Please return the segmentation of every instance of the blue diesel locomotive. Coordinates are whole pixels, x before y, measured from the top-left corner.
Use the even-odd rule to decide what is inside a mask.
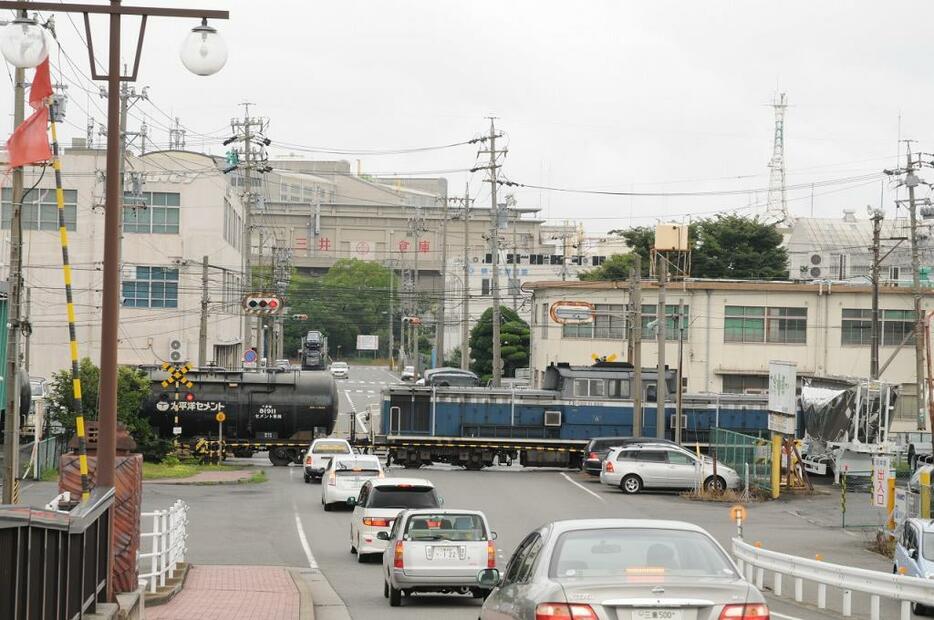
[[[515,460],[526,466],[578,467],[582,461],[583,450],[591,437],[633,435],[632,365],[600,362],[592,366],[553,365],[546,369],[542,390],[393,385],[384,390],[379,421],[371,420],[378,430],[372,441],[387,448],[391,461],[413,468],[432,462],[445,462],[474,469]],[[767,431],[767,398],[762,395],[728,394],[683,394],[682,399],[682,442],[707,444],[710,429],[717,427],[755,435]],[[658,373],[653,369],[643,369],[643,436],[656,436],[656,401]],[[666,374],[667,393],[671,395],[665,405],[665,437],[672,438],[675,426],[677,373],[669,369]]]

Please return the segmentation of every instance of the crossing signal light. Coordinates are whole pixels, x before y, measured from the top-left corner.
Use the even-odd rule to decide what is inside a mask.
[[[283,301],[277,295],[271,294],[251,294],[244,297],[242,303],[242,307],[247,314],[256,315],[276,315],[282,312],[283,306]]]
[[[195,395],[191,392],[187,392],[185,396],[185,400],[188,402],[191,402],[195,400]]]

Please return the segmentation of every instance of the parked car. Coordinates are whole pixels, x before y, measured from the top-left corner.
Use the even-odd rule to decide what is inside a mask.
[[[934,578],[934,522],[917,518],[909,518],[904,525],[902,535],[897,539],[894,554],[894,561],[893,572],[898,573],[903,569],[905,575],[928,579]],[[916,603],[912,603],[912,612],[918,615],[929,615],[933,609]]]
[[[364,562],[371,554],[380,554],[386,549],[386,540],[378,537],[379,532],[389,532],[396,518],[405,509],[436,509],[441,507],[442,501],[437,495],[433,484],[429,480],[412,478],[384,478],[365,482],[358,497],[354,499],[348,498],[347,502],[354,507],[350,526],[351,553],[358,555],[358,562]]]
[[[401,605],[402,596],[425,592],[452,594],[471,594],[476,598],[485,598],[490,590],[477,586],[477,571],[484,568],[496,568],[495,532],[491,530],[484,514],[476,510],[446,510],[409,510],[399,514],[389,533],[379,532],[376,537],[388,543],[383,555],[384,595],[393,607]]]
[[[415,381],[415,367],[411,365],[404,367],[400,377],[402,381]]]
[[[496,568],[479,571],[477,585],[494,588],[479,613],[481,620],[524,619],[559,619],[594,620],[610,618],[656,619],[695,618],[716,619],[769,620],[769,611],[763,596],[741,573],[724,549],[702,528],[689,523],[657,520],[594,519],[552,522],[531,533],[520,543],[502,574]]]
[[[480,385],[479,377],[472,371],[449,367],[438,367],[440,368],[429,369],[424,371],[424,377],[419,379],[418,383],[423,385],[446,386],[475,387]]]
[[[599,437],[597,438],[592,438],[585,449],[587,455],[583,463],[583,468],[586,473],[595,476],[599,476],[602,470],[602,463],[612,447],[621,447],[633,444],[650,442],[655,443],[662,443],[674,446],[679,446],[675,442],[663,439],[657,439],[642,437]]]
[[[320,438],[314,440],[310,445],[304,457],[304,479],[307,484],[315,480],[320,480],[330,460],[335,456],[352,454],[352,448],[346,440],[333,438]]]
[[[333,362],[330,367],[330,372],[333,378],[338,378],[345,379],[349,377],[349,365],[345,362]]]
[[[737,489],[740,485],[740,476],[731,468],[718,463],[715,476],[712,460],[698,456],[680,447],[654,443],[632,445],[622,448],[612,448],[604,461],[600,477],[601,482],[613,486],[619,486],[622,491],[629,494],[637,493],[643,489],[692,489],[700,480],[705,490]]]
[[[330,511],[335,504],[346,504],[349,497],[357,498],[363,485],[368,479],[384,477],[384,471],[378,458],[374,455],[355,455],[333,457],[328,464],[322,477],[322,487],[321,502],[325,511]]]

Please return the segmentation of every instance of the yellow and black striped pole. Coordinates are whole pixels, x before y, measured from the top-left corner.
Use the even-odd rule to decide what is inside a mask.
[[[53,153],[53,168],[55,176],[57,209],[62,255],[64,281],[66,298],[72,372],[72,380],[76,419],[76,426],[82,494],[82,501],[89,500],[90,490],[88,471],[87,448],[83,410],[81,382],[79,371],[79,352],[76,338],[75,317],[72,288],[72,275],[68,251],[68,239],[64,207],[64,198],[61,173],[61,162],[54,115],[50,114],[50,123]]]

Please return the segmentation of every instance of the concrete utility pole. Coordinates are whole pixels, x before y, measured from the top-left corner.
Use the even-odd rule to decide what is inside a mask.
[[[870,374],[871,379],[875,380],[879,378],[880,319],[879,304],[880,272],[880,245],[881,227],[884,216],[883,210],[870,210],[873,225],[872,266],[871,271],[872,293],[871,345]]]
[[[912,278],[915,319],[915,348],[917,404],[918,408],[917,417],[918,430],[925,430],[925,408],[924,387],[925,383],[924,362],[924,322],[922,310],[922,294],[920,282],[920,253],[918,245],[917,216],[917,207],[915,199],[915,187],[921,182],[915,174],[914,163],[911,158],[910,147],[907,156],[907,162],[905,182],[909,192],[910,232],[912,268]]]
[[[198,364],[200,367],[207,366],[207,340],[208,306],[209,302],[208,293],[209,271],[208,255],[204,255],[202,261],[202,279],[201,283],[202,287],[201,306],[199,341],[199,351]]]
[[[470,296],[470,276],[469,235],[470,205],[469,184],[465,184],[465,191],[463,203],[464,236],[463,259],[464,263],[463,276],[463,297],[462,301],[463,307],[461,358],[461,368],[469,371],[470,359],[470,312],[469,308]]]
[[[442,233],[441,266],[440,271],[441,289],[435,332],[436,338],[435,342],[436,354],[436,366],[444,366],[444,356],[445,342],[444,333],[445,329],[446,283],[447,250],[448,242],[447,232],[448,230],[448,210],[449,202],[447,196],[443,196]]]
[[[677,319],[678,339],[678,361],[676,399],[675,443],[681,444],[682,436],[682,403],[683,391],[682,387],[683,379],[683,344],[684,340],[683,336],[685,327],[683,314],[684,308],[683,300],[679,299]]]
[[[391,249],[390,247],[389,256],[389,289],[388,312],[388,355],[390,372],[394,369],[394,316],[393,291],[394,271],[391,254]]]
[[[641,353],[642,345],[641,341],[642,331],[641,294],[641,258],[638,253],[633,253],[633,265],[630,271],[630,304],[631,308],[630,317],[630,341],[632,345],[632,356],[630,360],[634,370],[631,386],[633,403],[633,436],[637,437],[642,435],[643,417],[642,394],[642,366]]]
[[[664,256],[658,253],[658,303],[656,316],[657,324],[657,341],[658,351],[656,393],[657,397],[656,420],[656,438],[665,438],[665,406],[667,398],[666,363],[665,364],[666,342],[666,295],[667,273],[667,261]]]
[[[517,238],[518,218],[518,210],[514,208],[513,229],[513,250],[512,254],[513,258],[512,262],[513,266],[513,276],[509,286],[512,290],[513,311],[518,313],[518,269],[519,259]]]
[[[23,167],[13,169],[12,178],[10,245],[8,315],[9,328],[6,355],[6,392],[4,436],[4,462],[2,500],[3,504],[19,503],[19,428],[20,388],[19,360],[21,331],[22,257],[22,227]],[[25,69],[17,68],[14,75],[14,127],[18,127],[24,122],[24,95]]]
[[[496,147],[496,139],[503,134],[496,134],[495,123],[495,117],[490,117],[490,126],[489,133],[486,138],[489,142],[489,148],[479,153],[489,155],[489,161],[486,166],[476,167],[473,171],[486,168],[490,177],[486,180],[491,184],[491,217],[490,236],[492,264],[492,275],[491,284],[493,300],[492,317],[492,379],[493,387],[500,387],[503,372],[501,354],[501,318],[499,274],[500,259],[499,254],[499,207],[497,199],[498,182],[497,177],[498,167],[497,158],[499,154],[505,154],[505,150],[497,152]]]

